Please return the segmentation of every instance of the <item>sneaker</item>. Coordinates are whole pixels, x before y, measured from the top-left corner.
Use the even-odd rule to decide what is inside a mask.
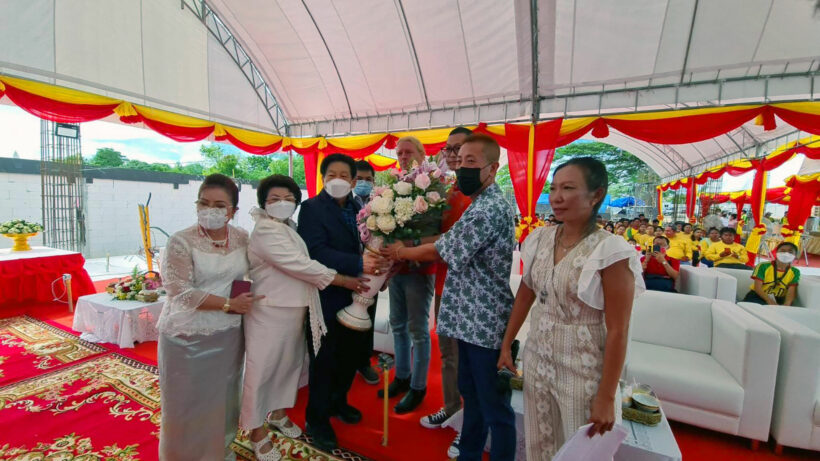
[[[460,454],[460,449],[459,451],[461,433],[459,431],[448,449],[447,453],[450,458],[457,458]]]
[[[421,418],[420,422],[423,427],[430,429],[436,429],[441,427],[442,425],[450,416],[446,413],[444,407],[437,412],[426,416]]]

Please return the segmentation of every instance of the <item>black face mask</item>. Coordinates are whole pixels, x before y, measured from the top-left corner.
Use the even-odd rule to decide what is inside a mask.
[[[485,165],[484,167],[476,168],[472,168],[460,167],[456,172],[457,185],[460,191],[466,195],[470,196],[477,192],[481,188],[483,184],[480,178],[481,170],[491,165]]]

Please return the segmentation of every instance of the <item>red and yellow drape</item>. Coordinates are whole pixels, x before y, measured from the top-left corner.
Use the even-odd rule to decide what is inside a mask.
[[[377,133],[357,136],[301,138],[280,136],[232,127],[218,123],[67,88],[12,77],[0,76],[0,98],[6,97],[15,104],[38,117],[58,122],[75,123],[97,120],[114,115],[126,123],[140,123],[172,139],[183,142],[198,141],[209,138],[230,143],[249,153],[263,155],[279,151],[295,151],[304,157],[306,178],[309,195],[315,194],[322,184],[317,170],[323,156],[336,152],[367,160],[378,170],[393,167],[395,160],[372,156],[382,146],[392,148],[400,137],[410,135],[420,139],[428,154],[434,154],[444,145],[450,130],[446,128],[392,133]],[[603,138],[613,129],[633,138],[653,143],[674,144],[699,142],[726,133],[753,119],[767,130],[776,128],[777,119],[808,133],[820,136],[820,102],[799,102],[758,105],[745,105],[579,118],[553,121],[536,125],[477,125],[474,130],[495,137],[501,145],[512,151],[526,154],[526,162],[511,161],[511,176],[526,179],[526,188],[516,187],[516,198],[523,215],[529,216],[536,200],[535,194],[547,173],[554,149],[576,140],[590,132],[596,137]],[[687,216],[693,217],[698,185],[721,174],[739,174],[749,170],[767,171],[783,157],[800,153],[814,155],[809,147],[793,146],[793,153],[780,152],[776,157],[743,164],[729,164],[687,179]],[[756,184],[759,190],[765,189],[765,178],[761,177]],[[531,130],[533,135],[533,148],[529,146]],[[518,144],[526,140],[526,149]],[[553,131],[558,131],[553,142]]]
[[[783,227],[781,231],[786,240],[798,245],[801,234],[806,221],[810,215],[813,206],[820,205],[820,173],[816,173],[811,175],[799,176],[795,175],[787,179],[786,184],[791,189],[790,193],[791,197],[787,214],[787,222]]]

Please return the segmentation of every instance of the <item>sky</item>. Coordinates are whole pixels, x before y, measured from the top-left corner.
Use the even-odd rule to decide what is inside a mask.
[[[109,147],[119,151],[128,158],[151,163],[159,163],[174,164],[178,162],[185,164],[198,162],[202,159],[199,150],[202,145],[210,142],[180,143],[165,137],[151,130],[112,122],[96,121],[81,124],[81,141],[83,157],[88,158],[92,157],[98,148]],[[40,160],[40,119],[15,106],[0,104],[0,157],[12,157],[16,150],[21,158]],[[787,177],[797,173],[803,160],[804,155],[798,155],[770,174],[769,187],[783,186]],[[751,188],[753,171],[738,177],[724,176],[723,191],[745,190]],[[221,144],[228,152],[242,152],[230,145]],[[391,152],[385,150],[384,154],[391,156]]]

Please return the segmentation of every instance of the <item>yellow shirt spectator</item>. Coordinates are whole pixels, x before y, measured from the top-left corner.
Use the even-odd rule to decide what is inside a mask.
[[[704,255],[708,260],[713,261],[716,267],[749,268],[745,265],[749,259],[746,249],[743,245],[734,242],[735,232],[726,231],[721,234],[721,241],[711,243]]]
[[[667,249],[666,254],[670,257],[682,261],[690,261],[692,257],[693,242],[691,240],[689,236],[682,233],[676,233],[671,226],[668,226],[665,231],[665,235],[670,242],[669,248]]]

